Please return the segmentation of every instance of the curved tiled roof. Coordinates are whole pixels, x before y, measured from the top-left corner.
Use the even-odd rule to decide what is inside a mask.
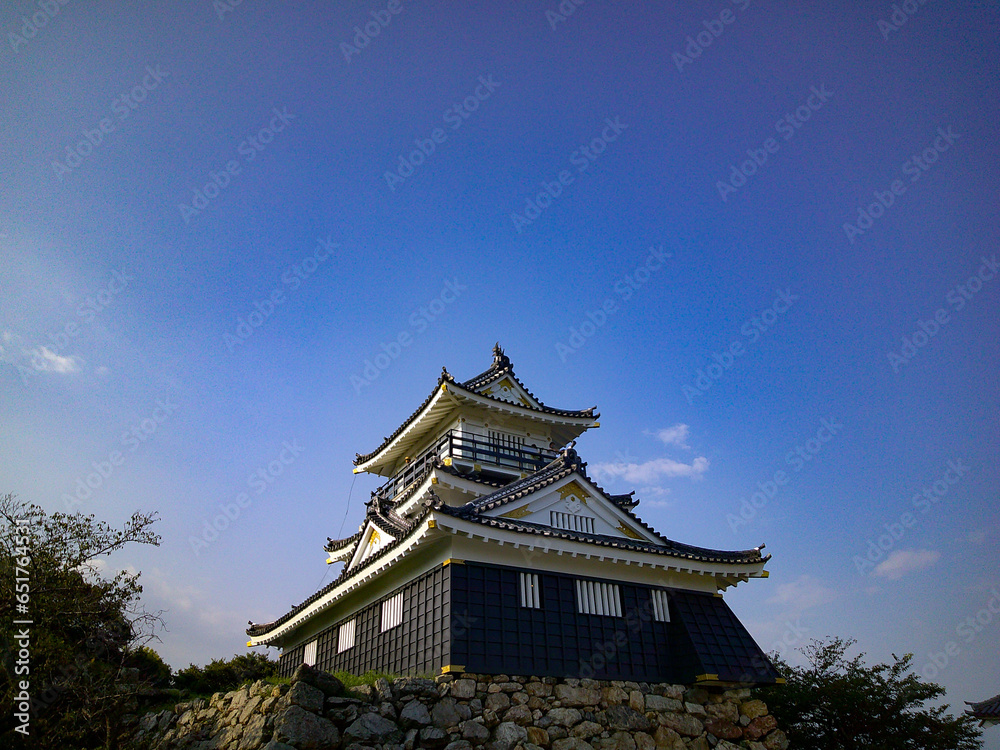
[[[732,551],[717,550],[678,543],[664,537],[630,510],[637,504],[632,501],[632,494],[612,496],[592,480],[585,471],[586,463],[581,460],[574,449],[568,447],[549,465],[529,476],[511,483],[497,491],[457,507],[442,506],[438,509],[447,514],[486,525],[621,548],[648,551],[710,562],[758,563],[766,561],[771,556],[761,557],[760,550],[763,546],[752,550]],[[486,511],[527,496],[575,473],[582,477],[631,519],[656,538],[663,541],[664,545],[597,534],[591,534],[560,529],[525,521],[481,515]]]
[[[363,560],[352,568],[345,567],[341,572],[338,577],[299,604],[292,607],[288,612],[272,622],[259,624],[251,623],[245,632],[251,637],[265,634],[278,627],[324,596],[346,580],[378,560],[393,550],[415,532],[421,528],[422,522],[431,509],[426,507],[419,515],[414,518],[410,529],[393,543],[389,544]]]
[[[751,550],[731,551],[717,550],[678,543],[666,539],[667,545],[661,545],[613,536],[559,529],[541,524],[506,518],[480,515],[473,513],[463,513],[461,508],[443,506],[437,509],[448,515],[492,527],[541,535],[542,536],[590,543],[608,547],[666,555],[704,562],[751,564],[766,562],[771,555],[762,556],[759,547]]]
[[[532,394],[514,375],[510,361],[497,346],[494,350],[494,363],[490,368],[471,380],[460,383],[444,368],[433,390],[415,411],[390,435],[383,438],[383,442],[374,450],[365,454],[357,453],[354,462],[355,467],[375,457],[408,427],[429,405],[443,384],[447,383],[451,386],[481,398],[487,399],[509,407],[511,403],[473,390],[501,375],[508,375],[538,403],[538,407],[515,404],[519,408],[541,413],[572,418],[586,418],[595,419],[599,416],[594,406],[581,410],[566,410],[546,406]]]
[[[263,635],[280,626],[351,577],[407,541],[432,511],[496,528],[599,545],[605,547],[664,555],[701,562],[739,564],[759,564],[770,559],[771,555],[761,556],[762,546],[751,550],[733,551],[716,550],[678,543],[662,536],[631,511],[631,494],[611,496],[585,473],[586,464],[571,446],[562,452],[550,464],[529,476],[500,487],[495,491],[461,506],[449,506],[432,493],[428,504],[411,520],[395,513],[394,506],[406,499],[416,491],[428,473],[436,469],[463,476],[451,467],[433,464],[415,480],[409,489],[393,504],[374,496],[368,504],[367,519],[393,537],[394,541],[351,567],[346,566],[336,579],[273,622],[250,625],[246,632],[251,636]],[[660,544],[620,537],[558,529],[526,521],[482,515],[485,511],[531,494],[574,473],[578,474],[620,509],[628,517],[664,544]],[[331,552],[360,541],[363,530],[347,538],[329,542],[326,549]],[[473,479],[480,483],[497,484],[480,478]]]
[[[578,473],[607,499],[617,507],[628,517],[654,536],[666,542],[670,541],[638,517],[632,510],[639,502],[632,500],[632,493],[625,495],[611,495],[596,483],[585,471],[587,464],[580,459],[575,449],[569,447],[547,466],[537,472],[510,484],[493,493],[476,499],[464,507],[477,513],[494,508],[525,496],[554,483],[574,473]],[[628,498],[627,504],[621,499]]]
[[[363,532],[363,528],[349,537],[337,540],[334,540],[328,537],[327,540],[327,545],[323,548],[327,552],[333,552],[342,549],[359,540]]]
[[[967,713],[978,719],[995,720],[1000,719],[1000,695],[998,695],[980,702],[972,702],[966,701],[966,704],[970,706]]]

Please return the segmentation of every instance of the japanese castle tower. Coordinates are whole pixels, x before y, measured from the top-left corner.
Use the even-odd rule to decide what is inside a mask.
[[[327,540],[328,563],[346,563],[336,579],[273,622],[249,625],[249,644],[281,647],[280,670],[285,677],[303,662],[331,671],[413,674],[461,672],[611,679],[692,684],[760,684],[778,682],[777,672],[722,598],[722,591],[745,580],[768,576],[761,550],[721,551],[685,545],[665,538],[636,516],[634,494],[610,495],[593,481],[573,446],[579,435],[599,425],[594,408],[576,411],[546,407],[515,375],[510,361],[498,344],[489,370],[459,383],[445,369],[427,399],[374,451],[356,457],[354,470],[388,478],[372,495],[360,531],[345,539]]]

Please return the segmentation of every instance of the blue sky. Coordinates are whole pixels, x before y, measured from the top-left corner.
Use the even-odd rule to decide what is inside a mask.
[[[997,693],[1000,581],[997,574],[998,165],[998,10],[983,3],[848,3],[767,4],[745,0],[635,9],[605,2],[531,2],[500,10],[430,3],[152,3],[137,6],[42,5],[20,0],[3,10],[0,266],[0,489],[56,511],[102,463],[108,476],[73,507],[118,524],[136,509],[159,511],[162,547],[124,551],[108,564],[142,570],[149,605],[167,610],[161,652],[175,668],[242,650],[245,623],[277,617],[324,582],[324,539],[355,530],[377,478],[351,475],[353,454],[372,450],[430,391],[443,365],[459,379],[483,370],[498,339],[528,386],[547,403],[566,408],[600,407],[602,426],[577,445],[609,491],[639,490],[641,517],[679,541],[731,549],[767,542],[772,576],[728,593],[728,600],[765,648],[793,649],[828,633],[855,637],[874,660],[912,651],[917,668],[946,685],[953,704]],[[251,498],[230,526],[202,548],[204,524],[245,493]]]

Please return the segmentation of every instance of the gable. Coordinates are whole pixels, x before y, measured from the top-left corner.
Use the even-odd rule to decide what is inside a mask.
[[[664,542],[648,531],[611,502],[587,480],[574,473],[564,480],[538,490],[527,496],[484,512],[485,516],[513,519],[563,530],[635,540],[660,545]]]
[[[530,408],[539,408],[540,404],[509,376],[504,376],[498,380],[476,389],[477,393]]]
[[[369,521],[361,537],[350,561],[347,565],[347,569],[352,568],[383,548],[395,542],[395,538]]]

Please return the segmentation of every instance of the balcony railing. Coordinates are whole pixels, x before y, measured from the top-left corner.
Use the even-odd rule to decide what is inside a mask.
[[[453,464],[472,470],[477,463],[483,471],[495,471],[500,473],[531,472],[539,470],[557,457],[558,453],[551,450],[503,444],[472,435],[460,434],[448,431],[437,442],[411,461],[398,473],[376,490],[375,494],[385,500],[390,500],[403,491],[437,459],[452,458]]]

